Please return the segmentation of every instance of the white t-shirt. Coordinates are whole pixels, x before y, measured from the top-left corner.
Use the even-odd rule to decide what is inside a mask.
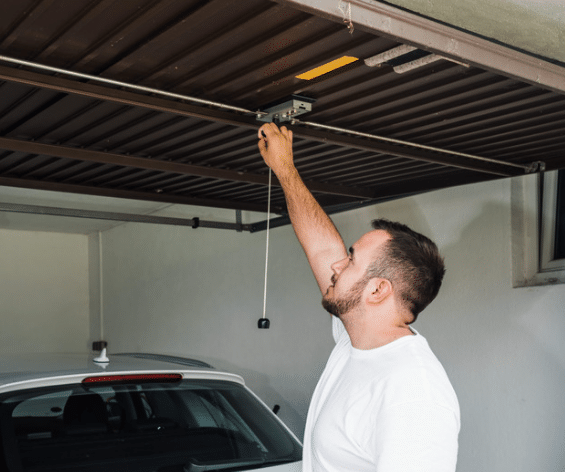
[[[333,316],[333,332],[336,343],[313,395],[307,418],[304,441],[303,472],[454,472],[456,465],[460,419],[459,407],[456,395],[442,366],[431,350],[425,338],[413,330],[415,335],[402,337],[384,346],[370,350],[360,350],[353,348],[341,321]]]

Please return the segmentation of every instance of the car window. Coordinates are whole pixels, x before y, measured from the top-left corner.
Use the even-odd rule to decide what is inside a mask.
[[[2,442],[5,461],[10,470],[136,471],[210,470],[201,468],[219,464],[226,470],[250,470],[270,464],[299,461],[301,457],[301,447],[269,410],[241,385],[222,381],[184,381],[174,384],[150,383],[83,386],[79,385],[14,393],[0,397]],[[200,469],[189,464],[199,464]]]
[[[72,390],[64,390],[64,391],[45,394],[34,398],[29,401],[25,401],[18,404],[12,413],[12,417],[16,418],[27,417],[56,417],[61,414],[69,396],[72,394]]]

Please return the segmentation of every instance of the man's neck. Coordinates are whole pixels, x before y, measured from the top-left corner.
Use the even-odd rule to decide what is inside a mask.
[[[407,323],[399,321],[386,323],[383,321],[379,322],[375,318],[365,317],[359,314],[356,317],[355,314],[347,314],[353,316],[345,316],[341,318],[345,328],[350,338],[352,346],[357,349],[364,350],[376,349],[392,342],[402,337],[416,334],[410,328]]]

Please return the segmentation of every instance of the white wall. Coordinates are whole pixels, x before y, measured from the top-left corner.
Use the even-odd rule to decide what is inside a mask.
[[[447,270],[446,278],[438,299],[422,314],[415,327],[428,338],[430,344],[444,365],[458,394],[462,413],[462,428],[460,437],[459,472],[486,471],[514,472],[535,470],[556,472],[564,470],[565,413],[563,408],[565,377],[565,346],[562,341],[565,337],[565,286],[513,289],[511,273],[510,181],[498,181],[437,192],[380,206],[379,215],[399,219],[431,237],[438,243],[446,258]]]
[[[564,464],[565,412],[563,406],[565,378],[565,355],[564,286],[512,289],[510,242],[510,181],[499,181],[434,192],[334,216],[334,220],[349,245],[368,229],[371,218],[382,216],[404,222],[435,240],[446,257],[448,272],[438,299],[421,315],[415,327],[426,337],[448,372],[460,399],[462,415],[458,472],[495,471],[499,472],[562,471]],[[262,308],[265,233],[251,234],[201,228],[193,229],[127,224],[102,233],[103,260],[104,330],[112,350],[154,351],[210,358],[214,364],[240,372],[268,404],[281,403],[281,417],[301,436],[309,399],[332,345],[328,318],[319,305],[320,298],[314,279],[289,226],[271,231],[268,308],[271,330],[257,330],[256,323]]]
[[[87,236],[70,234],[33,231],[24,231],[0,229],[0,301],[0,353],[21,352],[88,352],[89,333],[89,322],[88,251]]]
[[[133,351],[162,352],[208,359],[214,366],[228,368],[244,375],[247,383],[270,405],[281,404],[280,416],[301,436],[308,403],[316,381],[331,348],[329,331],[321,329],[325,323],[329,328],[329,318],[320,307],[315,282],[301,253],[290,227],[276,229],[271,234],[268,311],[271,329],[259,330],[256,323],[262,315],[266,233],[238,233],[234,231],[127,224],[102,234],[103,260],[104,335],[112,351]]]

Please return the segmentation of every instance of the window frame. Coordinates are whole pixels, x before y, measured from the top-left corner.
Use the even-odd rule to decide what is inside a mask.
[[[558,170],[512,178],[511,187],[512,254],[512,269],[513,287],[524,287],[550,285],[565,283],[565,258],[557,259],[553,257],[555,244],[556,226],[557,196]],[[565,199],[565,194],[560,196]]]
[[[558,207],[564,203],[559,201],[558,197],[563,198],[563,195],[559,195],[558,189],[559,175],[560,171],[552,171],[542,175],[540,191],[543,191],[543,195],[541,212],[542,216],[541,226],[540,249],[540,271],[545,272],[550,272],[558,270],[565,269],[565,258],[555,258],[555,251],[557,231],[557,224],[559,220],[557,214]]]

